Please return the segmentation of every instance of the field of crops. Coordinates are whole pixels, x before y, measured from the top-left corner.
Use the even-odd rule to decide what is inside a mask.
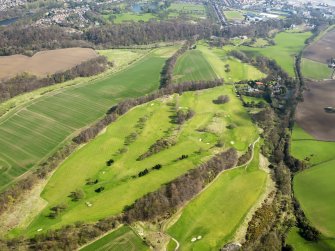
[[[259,169],[259,143],[255,148],[255,152],[253,161],[245,167],[245,166],[222,173],[220,177],[206,190],[197,197],[184,208],[179,219],[168,231],[171,236],[178,240],[180,244],[180,250],[218,250],[226,243],[233,240],[234,234],[241,224],[244,218],[250,209],[264,191],[267,178],[267,174],[263,171]],[[202,236],[199,240],[192,242],[192,238],[196,238]]]
[[[125,206],[133,203],[135,199],[140,198],[145,194],[158,188],[163,184],[179,176],[216,152],[220,150],[216,145],[219,140],[224,141],[224,148],[233,147],[240,151],[245,151],[257,134],[257,130],[234,93],[232,86],[226,86],[194,93],[186,93],[179,97],[175,96],[168,99],[160,99],[138,107],[129,112],[107,128],[106,132],[73,154],[59,167],[45,188],[42,197],[48,201],[50,205],[33,222],[28,229],[28,234],[34,234],[39,228],[45,229],[79,221],[92,221],[121,212]],[[172,146],[140,161],[135,160],[141,155],[145,153],[153,143],[162,138],[174,139],[176,143]],[[175,111],[173,107],[177,105],[181,109],[192,108],[195,112],[194,117],[180,128],[172,119]],[[50,208],[61,203],[65,203],[69,206],[62,215],[54,220],[46,216],[50,213]],[[82,189],[85,194],[85,199],[74,203],[68,196],[77,189]],[[226,104],[220,105],[212,103],[221,94],[226,94],[230,96],[230,101]],[[154,170],[142,177],[138,177],[139,172],[150,168],[158,164],[162,165],[161,170]],[[141,129],[137,128],[140,118],[146,118],[145,126]],[[99,180],[98,184],[92,185],[85,185],[88,179]],[[106,161],[112,159],[116,162],[110,167],[106,166]],[[102,185],[105,190],[99,194],[94,191]],[[176,161],[182,154],[190,156],[186,159]],[[132,142],[129,138],[133,133],[138,134]],[[231,129],[226,128],[231,124],[237,125]],[[87,206],[88,202],[93,206]]]
[[[51,154],[70,137],[81,128],[93,122],[106,113],[107,109],[124,98],[135,97],[148,93],[158,88],[161,69],[166,59],[166,48],[163,48],[149,54],[124,70],[97,80],[84,84],[66,88],[46,94],[12,111],[0,118],[0,191],[14,179],[33,167]],[[171,54],[176,48],[171,46],[170,50]],[[163,51],[164,57],[158,54]]]
[[[293,33],[283,32],[278,34],[277,34],[274,40],[276,44],[273,46],[268,46],[264,48],[255,48],[243,46],[239,47],[240,50],[250,55],[261,55],[275,60],[289,75],[293,77],[295,76],[294,67],[294,56],[298,54],[302,50],[305,45],[305,40],[312,35],[311,32],[297,33]]]
[[[151,249],[145,244],[141,238],[137,236],[131,228],[127,226],[123,226],[116,230],[100,239],[85,247],[79,250],[84,251],[147,251]]]
[[[174,82],[179,83],[187,81],[204,80],[211,80],[217,78],[216,74],[213,70],[211,66],[204,57],[201,51],[197,50],[189,50],[182,55],[178,60],[176,65],[174,69]]]

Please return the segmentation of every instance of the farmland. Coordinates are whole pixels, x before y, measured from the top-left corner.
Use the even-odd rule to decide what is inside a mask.
[[[65,49],[61,49],[45,51],[39,52],[31,57],[20,55],[6,56],[0,57],[0,79],[6,79],[17,75],[18,74],[25,72],[41,77],[61,71],[69,69],[83,62],[93,58],[97,57],[97,53],[93,49],[85,48],[69,48]],[[49,62],[46,64],[45,62]]]
[[[243,63],[237,59],[233,57],[227,56],[227,51],[225,47],[221,48],[217,48],[211,49],[207,46],[202,43],[199,47],[203,54],[218,76],[224,79],[228,82],[234,82],[239,81],[245,79],[258,79],[262,78],[266,75],[253,66]],[[225,66],[225,65],[229,65],[230,70],[231,71],[227,72]]]
[[[79,250],[84,251],[146,251],[151,249],[145,244],[141,238],[137,236],[131,228],[127,226],[123,226],[116,230],[100,239],[85,247]]]
[[[167,56],[167,48],[161,48],[153,51],[127,68],[119,72],[79,85],[72,86],[51,92],[15,108],[0,119],[0,157],[2,165],[0,183],[0,188],[2,189],[18,177],[45,159],[56,150],[70,138],[81,128],[93,122],[105,114],[105,113],[110,106],[125,98],[136,97],[155,90],[159,85],[160,72]],[[172,54],[176,47],[170,47],[170,51]],[[160,56],[161,52],[165,56]]]
[[[333,70],[329,68],[327,64],[322,63],[305,58],[302,59],[301,68],[303,76],[310,79],[319,80],[330,79],[330,78],[332,74]]]
[[[179,176],[195,166],[223,147],[216,147],[218,140],[224,141],[224,148],[233,147],[240,151],[245,151],[250,143],[257,137],[257,130],[239,101],[234,95],[232,86],[226,86],[194,93],[190,92],[179,96],[175,95],[167,99],[160,99],[135,108],[107,128],[106,132],[73,154],[60,166],[52,177],[42,193],[42,197],[49,202],[48,206],[32,223],[28,228],[26,234],[33,235],[40,227],[44,230],[79,221],[93,221],[108,216],[120,213],[126,205],[130,205],[136,199],[151,191],[158,189],[161,185]],[[154,143],[161,138],[167,138],[175,140],[175,144],[168,148],[140,161],[135,160],[141,155]],[[175,111],[170,107],[174,103],[183,109],[192,108],[195,112],[194,116],[181,127],[170,120]],[[66,203],[68,207],[61,216],[55,219],[47,218],[50,208],[60,203]],[[67,196],[77,189],[82,189],[85,194],[85,199],[75,203]],[[212,103],[221,94],[229,95],[230,100],[227,104],[219,105]],[[154,170],[142,177],[137,177],[140,171],[158,164],[163,167],[159,170]],[[143,117],[147,118],[143,129],[138,132],[137,125],[138,121]],[[125,140],[129,141],[129,135],[136,132],[136,139],[131,143],[125,146]],[[88,179],[99,180],[98,184],[92,186],[86,184]],[[115,162],[111,168],[104,164],[112,157]],[[187,159],[176,161],[181,154],[188,155]],[[104,187],[104,191],[100,193],[93,191],[102,186]],[[237,126],[233,130],[225,127],[233,123]],[[92,206],[88,207],[85,202],[89,202]]]
[[[275,60],[289,75],[293,77],[295,76],[294,67],[294,56],[298,54],[302,50],[305,45],[305,40],[311,36],[311,32],[295,33],[281,32],[274,37],[275,45],[273,46],[268,46],[264,48],[256,48],[241,46],[238,48],[249,55],[256,56],[261,55]]]
[[[198,50],[190,50],[185,53],[179,58],[174,71],[174,81],[178,83],[193,80],[211,80],[217,77],[215,73],[202,54],[202,52]]]
[[[312,135],[317,139],[327,141],[331,140],[335,140],[335,129],[333,126],[335,122],[335,118],[334,114],[325,112],[324,108],[333,106],[334,102],[335,80],[328,80],[330,81],[316,82],[310,81],[305,83],[308,88],[304,93],[304,101],[298,105],[297,110],[296,120],[299,126]]]
[[[332,59],[331,58],[331,57],[335,57],[335,49],[333,45],[333,41],[335,40],[335,30],[333,27],[333,29],[327,32],[320,38],[315,42],[310,45],[305,49],[303,53],[303,57],[311,60],[319,62],[324,64],[328,64],[328,60]]]
[[[180,250],[217,250],[226,243],[233,240],[235,233],[240,226],[244,218],[250,209],[255,203],[261,194],[264,192],[267,176],[265,172],[259,169],[259,142],[255,148],[254,158],[250,164],[236,169],[227,171],[221,174],[217,180],[206,190],[197,197],[186,206],[175,224],[168,229],[168,233],[173,237],[177,239],[180,244]],[[201,239],[194,242],[190,239],[201,235]]]

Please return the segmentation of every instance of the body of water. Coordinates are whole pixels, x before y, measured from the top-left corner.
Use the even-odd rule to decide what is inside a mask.
[[[18,19],[18,17],[14,18],[13,18],[2,20],[0,22],[0,26],[5,26],[13,23],[17,21]]]

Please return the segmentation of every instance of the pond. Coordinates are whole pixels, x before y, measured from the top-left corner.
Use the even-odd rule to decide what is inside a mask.
[[[17,21],[18,19],[18,17],[14,17],[16,18],[12,18],[3,20],[0,21],[0,26],[4,26],[9,25]]]

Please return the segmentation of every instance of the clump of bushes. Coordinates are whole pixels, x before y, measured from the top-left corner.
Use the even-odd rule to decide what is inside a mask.
[[[49,215],[47,216],[50,218],[57,218],[57,216],[67,208],[67,205],[63,203],[61,204],[59,204],[51,208],[50,211],[51,211]]]
[[[84,195],[85,195],[83,190],[81,189],[76,189],[75,191],[71,192],[70,196],[68,197],[72,198],[72,201],[77,201],[82,199],[83,197],[84,199]]]
[[[176,121],[178,124],[182,124],[186,121],[192,118],[195,114],[195,113],[192,109],[184,110],[181,109],[177,111],[176,117]]]
[[[106,165],[109,166],[110,166],[115,162],[113,161],[115,160],[111,159],[107,161],[106,160]]]
[[[157,164],[151,168],[154,170],[159,170],[163,167],[162,166],[161,164]]]
[[[141,177],[146,175],[150,172],[149,171],[147,168],[145,169],[144,170],[139,172],[138,177]]]
[[[140,161],[148,157],[165,149],[167,149],[176,144],[176,141],[172,138],[164,138],[157,140],[154,144],[150,146],[149,150],[137,158],[137,161]]]
[[[221,95],[215,100],[213,100],[213,103],[216,104],[224,104],[230,101],[230,99],[228,95]]]
[[[100,192],[104,191],[105,188],[102,186],[96,189],[95,190],[96,193],[100,193]]]
[[[181,157],[179,157],[179,160],[187,159],[188,157],[188,155],[183,155],[185,154],[181,155]]]

